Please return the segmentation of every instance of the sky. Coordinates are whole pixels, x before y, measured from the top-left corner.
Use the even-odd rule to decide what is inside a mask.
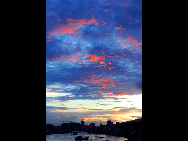
[[[101,124],[105,125],[109,119],[113,122],[124,122],[142,117],[142,0],[46,0],[46,123],[55,125],[56,126],[68,121],[80,123],[83,117],[86,126],[93,122],[97,126]]]

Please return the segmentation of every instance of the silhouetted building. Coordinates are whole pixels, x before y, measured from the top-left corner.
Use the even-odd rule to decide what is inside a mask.
[[[100,131],[105,131],[106,125],[104,125],[100,124]]]
[[[80,123],[70,122],[69,125],[71,127],[76,127],[80,126]]]
[[[106,131],[111,131],[113,127],[113,131],[114,129],[113,122],[110,121],[112,120],[108,120],[106,126]]]
[[[48,130],[50,132],[54,131],[54,125],[50,124],[46,124],[46,130]]]
[[[95,128],[95,123],[91,123],[89,126],[89,129],[94,130]]]
[[[65,130],[77,130],[81,129],[81,127],[80,123],[70,122],[68,123],[63,123],[61,124],[61,128]]]
[[[117,127],[119,124],[119,122],[116,122]]]
[[[84,122],[82,117],[81,126],[84,126]]]
[[[112,123],[111,120],[108,120],[107,122],[107,126],[113,125],[113,121]]]
[[[121,123],[120,122],[117,129],[116,127],[116,131],[119,133],[123,133],[118,135],[128,137],[130,138],[131,137],[142,136],[142,119],[136,119],[134,120]]]

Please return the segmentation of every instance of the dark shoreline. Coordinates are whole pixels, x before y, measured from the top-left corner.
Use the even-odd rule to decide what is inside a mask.
[[[83,124],[75,123],[76,122],[64,123],[60,125],[62,126],[56,126],[49,124],[47,124],[46,129],[46,134],[59,134],[72,133],[72,135],[76,135],[77,133],[75,132],[79,132],[82,131],[87,132],[90,136],[90,133],[94,134],[98,134],[98,135],[102,134],[126,138],[133,141],[141,141],[142,139],[142,119],[136,119],[136,120],[124,122],[122,123],[116,122],[116,124],[114,124],[109,120],[108,120],[106,125],[95,126],[95,125],[96,124],[92,123],[88,126],[89,125],[84,125],[84,121]]]

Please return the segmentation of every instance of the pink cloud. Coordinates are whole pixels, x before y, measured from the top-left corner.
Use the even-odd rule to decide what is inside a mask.
[[[82,27],[85,24],[89,25],[93,24],[98,25],[99,23],[93,18],[90,20],[83,19],[79,20],[75,19],[68,18],[70,19],[67,19],[68,24],[66,26],[65,24],[54,26],[55,28],[50,32],[49,33],[49,37],[56,36],[54,35],[60,34],[58,35],[63,35],[71,33],[74,34],[74,37],[77,33],[75,31]],[[49,39],[48,41],[50,41]]]

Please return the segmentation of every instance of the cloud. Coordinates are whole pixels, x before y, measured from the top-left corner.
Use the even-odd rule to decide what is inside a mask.
[[[101,105],[105,105],[103,106],[112,105],[110,104],[98,104]]]
[[[123,102],[118,100],[117,101],[115,100],[113,101],[104,101],[107,102]],[[100,102],[105,102],[103,101],[97,101]]]
[[[126,109],[124,108],[122,109],[121,109],[117,112],[128,112],[132,111],[137,112],[142,112],[142,109],[131,108],[127,109],[126,107]]]
[[[77,30],[81,28],[84,24],[90,25],[93,24],[98,25],[98,22],[93,18],[89,20],[84,19],[80,19],[80,20],[68,18],[66,24],[55,25],[54,28],[53,30],[52,28],[52,30],[48,32],[48,38],[49,38],[56,35],[74,34],[74,37],[77,33]]]
[[[125,107],[114,107],[115,109],[120,108],[127,108]]]
[[[50,106],[46,106],[46,109],[53,109],[51,110],[57,109],[62,110],[75,109],[79,109],[77,108],[72,108],[62,107]]]
[[[74,122],[72,121],[77,122],[78,122],[78,119],[76,115],[73,116],[71,115],[68,116],[68,115],[64,113],[62,114],[57,113],[53,112],[51,112],[47,111],[46,120],[47,123],[55,125],[55,126],[60,125],[61,125],[61,123],[71,122],[69,121]]]
[[[121,103],[124,98],[120,98],[120,96],[130,95],[134,95],[142,93],[142,1],[138,0],[115,0],[99,1],[93,0],[87,1],[79,0],[75,1],[71,0],[64,0],[63,2],[60,0],[51,1],[47,0],[46,3],[46,84],[47,102],[58,106],[47,106],[47,111],[50,112],[57,113],[69,111],[62,116],[71,117],[71,113],[74,117],[76,113],[71,112],[70,107],[59,107],[60,103],[53,104],[53,100],[60,101],[88,100],[99,100],[98,108],[81,106],[82,110],[87,110],[86,116],[93,112],[109,113],[112,111],[108,110],[101,110],[100,107],[111,105],[102,103],[105,100],[114,104],[117,102]],[[126,109],[125,107],[119,108],[117,106],[110,109],[112,110],[119,110],[120,113],[134,111],[136,109]],[[131,117],[121,117],[125,119]]]
[[[98,110],[96,111],[100,110],[104,110],[102,109],[88,109],[91,110]]]
[[[72,121],[77,119],[77,116],[74,116],[66,117],[61,114],[59,116],[62,120],[67,121],[65,120]]]
[[[136,82],[135,86],[136,86],[137,89],[142,90],[142,81],[138,81],[140,82]]]

